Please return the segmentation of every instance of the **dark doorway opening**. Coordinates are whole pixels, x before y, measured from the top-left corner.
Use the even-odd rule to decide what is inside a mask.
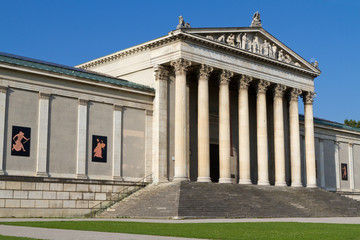
[[[218,182],[219,180],[219,145],[215,144],[210,144],[210,173],[211,181],[214,182]]]

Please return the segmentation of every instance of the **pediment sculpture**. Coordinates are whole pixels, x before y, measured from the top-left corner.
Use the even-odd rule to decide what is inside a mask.
[[[284,50],[279,47],[275,44],[264,38],[262,38],[256,33],[248,33],[221,33],[207,34],[205,37],[208,39],[219,42],[227,44],[231,46],[268,57],[279,61],[295,65],[300,67],[301,65],[293,60],[291,56]]]

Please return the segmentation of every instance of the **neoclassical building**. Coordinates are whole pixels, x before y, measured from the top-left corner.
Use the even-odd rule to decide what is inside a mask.
[[[360,192],[360,131],[331,121],[314,118],[313,107],[315,94],[314,79],[321,74],[317,62],[309,63],[261,27],[260,15],[255,13],[250,27],[218,28],[193,28],[180,17],[177,29],[160,38],[81,64],[75,68],[4,53],[0,54],[0,198],[1,216],[55,216],[66,216],[85,213],[90,208],[125,186],[150,175],[154,183],[173,181],[188,181],[267,185],[290,187],[319,187],[328,190],[355,194]],[[301,99],[304,103],[304,115],[299,115],[298,103]]]

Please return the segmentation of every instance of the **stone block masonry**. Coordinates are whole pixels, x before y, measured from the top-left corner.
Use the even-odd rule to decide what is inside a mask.
[[[0,217],[69,217],[82,216],[90,212],[90,208],[96,205],[107,198],[106,197],[118,192],[134,183],[131,182],[95,180],[49,178],[35,177],[28,177],[0,176]]]

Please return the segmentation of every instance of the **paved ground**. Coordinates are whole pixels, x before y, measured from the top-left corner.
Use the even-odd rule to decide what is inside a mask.
[[[183,240],[188,240],[191,238],[185,238],[167,237],[131,234],[114,233],[96,232],[88,231],[68,230],[52,229],[28,227],[8,226],[0,224],[0,235],[11,236],[27,237],[40,239],[59,240],[69,239],[74,240],[97,240],[101,239],[112,240]],[[155,219],[80,219],[82,218],[74,219],[60,219],[26,218],[0,218],[0,222],[40,221],[121,221],[142,222],[165,223],[216,223],[239,222],[298,222],[321,223],[353,224],[360,224],[360,217],[345,218],[337,217],[335,218],[272,218],[250,219],[199,219],[177,220]]]

